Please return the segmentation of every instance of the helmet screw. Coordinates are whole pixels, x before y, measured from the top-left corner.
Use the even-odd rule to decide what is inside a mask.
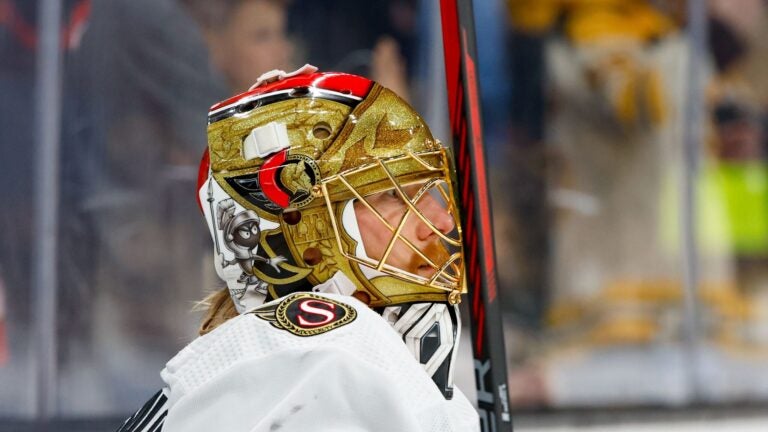
[[[459,304],[461,301],[461,292],[457,290],[452,290],[454,291],[451,291],[448,297],[448,302],[453,305]]]
[[[302,216],[300,211],[296,210],[292,211],[286,211],[282,213],[283,220],[288,224],[290,225],[294,225],[298,224],[301,220]]]
[[[352,296],[363,303],[367,305],[370,305],[371,301],[371,297],[369,293],[360,290],[356,290],[352,295]]]
[[[303,256],[303,260],[309,265],[313,266],[319,263],[322,259],[322,254],[319,249],[314,247],[310,247],[304,251]]]

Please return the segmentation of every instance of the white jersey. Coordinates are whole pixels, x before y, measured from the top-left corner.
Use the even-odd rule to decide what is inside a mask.
[[[334,294],[295,293],[264,305],[228,321],[210,333],[195,340],[172,359],[161,374],[167,385],[166,390],[168,412],[162,427],[162,432],[229,431],[295,431],[309,429],[316,431],[479,431],[478,415],[462,393],[456,388],[452,400],[446,400],[435,384],[404,344],[399,335],[382,317],[352,297]]]

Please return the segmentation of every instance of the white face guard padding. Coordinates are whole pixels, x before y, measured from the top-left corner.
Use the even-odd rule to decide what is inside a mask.
[[[461,323],[459,317],[458,306],[445,303],[417,303],[408,305],[385,308],[383,316],[402,337],[406,345],[416,358],[423,366],[446,398],[450,399],[453,394],[453,377],[461,330]]]

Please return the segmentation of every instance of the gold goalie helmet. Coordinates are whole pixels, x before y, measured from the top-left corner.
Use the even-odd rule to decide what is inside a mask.
[[[453,169],[445,149],[436,141],[420,116],[404,101],[389,90],[366,78],[342,73],[318,73],[312,68],[291,74],[263,76],[252,90],[212,106],[208,119],[208,150],[202,160],[198,185],[198,199],[214,241],[216,271],[226,284],[239,312],[297,291],[310,291],[341,273],[352,283],[351,294],[374,309],[421,302],[457,304],[464,289],[464,267],[460,232],[451,177]]]

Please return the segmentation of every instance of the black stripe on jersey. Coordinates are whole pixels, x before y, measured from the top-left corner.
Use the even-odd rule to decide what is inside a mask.
[[[154,423],[155,426],[151,429],[150,428],[149,432],[161,432],[164,424],[165,418],[166,417],[168,412],[166,408],[160,416]]]
[[[126,420],[123,424],[116,432],[160,432],[168,411],[167,402],[167,398],[161,389],[154,395],[134,414]]]
[[[417,318],[413,319],[409,327],[403,330],[401,334],[401,338],[404,342],[406,340],[406,336],[424,317],[431,310],[434,305],[430,305],[429,307],[425,308],[423,312],[419,314]],[[398,319],[395,321],[395,325],[402,318],[411,307],[418,303],[412,303],[403,305],[401,310],[398,315]]]

